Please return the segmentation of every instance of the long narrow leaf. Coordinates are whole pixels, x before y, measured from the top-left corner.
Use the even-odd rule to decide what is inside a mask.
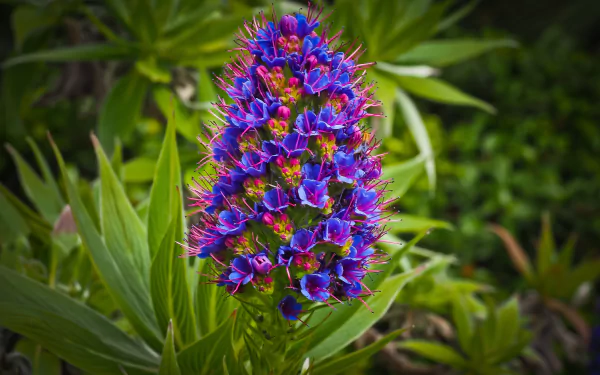
[[[144,280],[138,270],[141,260],[134,260],[131,248],[127,247],[125,240],[113,239],[109,247],[98,231],[83,202],[68,174],[63,158],[54,142],[52,145],[66,185],[69,201],[78,230],[86,249],[89,251],[97,272],[113,298],[133,326],[144,339],[153,347],[158,350],[162,348],[162,342],[161,335],[157,327],[149,294],[149,280]],[[105,207],[113,210],[111,214],[119,217],[102,217],[103,221],[110,220],[116,220],[115,226],[130,218],[130,206],[123,207],[115,202],[116,196],[122,195],[122,188],[114,186],[116,178],[113,173],[111,177],[110,166],[105,166],[105,177],[108,173],[109,180],[103,182],[109,188],[104,193],[112,204]],[[139,239],[133,239],[134,233],[126,233],[127,240],[139,241]],[[107,223],[102,226],[111,225],[114,223]],[[109,164],[106,159],[103,164]],[[124,247],[118,246],[125,243]],[[108,214],[107,210],[103,215]],[[137,254],[139,249],[135,249]],[[123,217],[124,213],[127,219]]]
[[[177,361],[175,350],[175,346],[174,341],[172,324],[170,322],[167,331],[167,335],[165,341],[165,345],[162,354],[160,366],[159,371],[159,375],[180,375],[181,373]]]
[[[4,267],[0,266],[0,285],[4,286],[0,298],[0,324],[37,342],[53,353],[88,372],[98,374],[118,374],[123,367],[130,374],[149,373],[157,370],[158,364],[158,356],[133,340],[114,325],[104,316],[69,297]]]
[[[396,97],[403,114],[405,122],[409,129],[418,148],[421,155],[426,159],[425,166],[429,182],[429,187],[432,194],[435,190],[436,182],[436,174],[434,154],[429,135],[422,118],[415,104],[405,92],[398,88],[396,91]]]
[[[86,61],[109,60],[122,59],[134,56],[134,51],[130,48],[108,44],[87,44],[74,47],[58,48],[53,50],[41,51],[23,55],[16,56],[5,61],[2,65],[3,69],[16,65],[31,62],[54,62],[77,61]]]

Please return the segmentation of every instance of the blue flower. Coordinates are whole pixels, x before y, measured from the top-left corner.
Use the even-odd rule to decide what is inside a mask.
[[[350,222],[336,218],[330,218],[325,223],[325,228],[323,238],[325,241],[341,246],[345,246],[350,238]]]
[[[251,259],[250,255],[242,255],[234,259],[231,266],[232,270],[229,276],[229,280],[233,283],[240,285],[240,284],[244,285],[248,283],[253,279],[254,275],[254,269],[252,266]]]
[[[295,122],[296,130],[299,133],[305,136],[309,136],[318,135],[319,133],[317,129],[317,125],[316,121],[317,115],[312,111],[306,111],[306,113],[299,114]]]
[[[304,179],[301,185],[298,189],[298,195],[300,199],[302,205],[306,205],[320,209],[324,208],[329,198],[327,194],[327,181],[317,181],[309,179]]]
[[[281,211],[289,206],[289,198],[281,188],[275,188],[268,191],[264,194],[263,203],[269,211]]]
[[[329,298],[330,294],[328,290],[330,283],[330,278],[328,274],[322,273],[315,273],[306,275],[301,279],[300,284],[301,288],[301,292],[306,298],[310,300],[324,302]]]
[[[291,248],[298,252],[306,252],[313,248],[316,244],[316,237],[314,232],[306,229],[299,229],[293,236],[291,242]]]
[[[302,155],[303,152],[307,149],[308,143],[308,137],[305,136],[298,133],[292,133],[285,136],[285,137],[281,145],[285,151],[287,158],[296,158]]]
[[[258,177],[265,174],[266,165],[264,161],[262,160],[261,155],[256,152],[250,151],[243,154],[241,161],[241,165],[240,167],[243,171],[249,175],[254,177]]]
[[[288,295],[281,300],[278,305],[278,308],[284,318],[288,320],[293,321],[298,320],[298,316],[302,311],[302,305],[292,296]]]
[[[217,225],[217,229],[221,234],[228,235],[237,235],[241,233],[245,228],[245,224],[247,216],[243,213],[236,209],[232,209],[232,211],[225,210],[220,212],[218,217],[219,221],[219,225]]]

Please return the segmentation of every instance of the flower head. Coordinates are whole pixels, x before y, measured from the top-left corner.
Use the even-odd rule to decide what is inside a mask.
[[[241,28],[247,33],[238,35],[241,54],[225,67],[224,77],[216,77],[218,85],[232,101],[219,100],[214,107],[223,124],[214,124],[208,137],[207,156],[202,163],[212,163],[216,172],[213,178],[203,177],[191,187],[193,204],[202,213],[199,222],[189,230],[186,247],[189,254],[213,260],[214,282],[225,287],[228,293],[244,295],[254,290],[265,295],[260,301],[267,304],[264,308],[279,311],[286,320],[298,320],[303,312],[301,302],[343,302],[338,298],[355,299],[372,293],[363,281],[372,263],[382,261],[382,253],[373,247],[385,232],[381,224],[383,207],[380,156],[374,154],[378,144],[366,129],[365,117],[382,116],[368,109],[380,104],[373,99],[373,84],[366,83],[363,70],[371,65],[355,62],[362,50],[344,50],[337,41],[339,34],[329,36],[327,27],[318,33],[320,12],[311,7],[308,14],[285,15],[279,20],[267,21],[264,14]]]

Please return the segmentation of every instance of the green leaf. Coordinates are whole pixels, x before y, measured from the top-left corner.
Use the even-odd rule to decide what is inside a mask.
[[[149,83],[147,79],[134,70],[132,70],[116,82],[108,94],[103,104],[99,115],[98,126],[98,137],[108,153],[112,153],[114,142],[117,137],[123,139],[129,136],[135,128],[140,117],[143,102],[146,95]]]
[[[222,288],[211,282],[210,270],[212,260],[200,260],[197,273],[199,276],[195,297],[194,305],[196,310],[198,326],[202,337],[215,330],[223,321],[229,317],[238,304],[237,299],[229,298],[223,295]]]
[[[411,233],[425,231],[436,228],[452,230],[453,226],[448,222],[405,214],[399,214],[390,218],[395,221],[387,223],[390,233]]]
[[[9,208],[3,214],[4,220],[12,220],[5,228],[12,228],[16,231],[9,235],[21,234],[25,235],[31,233],[44,242],[49,239],[52,228],[48,222],[43,219],[35,212],[25,204],[18,199],[13,193],[0,183],[0,195],[3,196],[6,202],[15,209],[18,214],[25,222],[29,229],[25,230],[22,226],[22,221],[15,216],[15,212]]]
[[[406,64],[424,64],[438,67],[442,67],[454,64],[472,58],[476,57],[493,49],[507,47],[514,48],[518,47],[518,43],[510,39],[490,40],[462,39],[453,39],[449,40],[442,40],[423,42],[413,49],[402,55],[395,62]]]
[[[169,225],[173,219],[173,207],[176,203],[176,200],[182,200],[176,188],[181,186],[181,172],[175,132],[175,119],[169,115],[165,136],[159,156],[154,176],[154,182],[151,189],[148,222],[148,243],[152,260],[157,252]],[[175,235],[178,241],[183,233]]]
[[[407,125],[416,143],[420,153],[425,159],[425,167],[429,182],[430,191],[433,193],[435,190],[436,180],[435,159],[429,135],[419,112],[415,104],[403,90],[397,88],[396,93],[396,97],[403,114],[405,122]]]
[[[480,0],[472,0],[467,4],[454,12],[442,20],[438,25],[438,31],[442,31],[453,25],[462,19],[466,16],[473,11],[479,1]]]
[[[171,90],[164,86],[158,86],[153,89],[153,96],[154,100],[163,114],[169,121],[174,123],[177,131],[189,141],[196,145],[198,136],[201,132],[200,123],[197,112],[190,113],[188,109],[184,107],[180,100]]]
[[[392,181],[386,188],[391,191],[386,194],[387,197],[392,197],[399,199],[404,195],[415,181],[419,175],[423,172],[425,159],[422,154],[402,163],[383,167],[383,179],[391,179]]]
[[[392,332],[375,342],[366,347],[339,358],[317,364],[311,372],[312,375],[321,375],[338,374],[350,370],[361,361],[372,356],[405,331],[405,329],[401,329]]]
[[[555,259],[556,253],[556,247],[553,236],[550,219],[549,215],[547,213],[542,216],[542,228],[540,236],[540,241],[537,250],[537,273],[541,275],[545,274]]]
[[[463,369],[467,366],[467,362],[462,356],[449,346],[439,343],[420,340],[407,340],[399,343],[399,347],[409,350],[435,362],[446,364],[459,369]]]
[[[61,375],[62,371],[61,362],[59,358],[53,354],[45,350],[38,344],[31,340],[22,338],[18,342],[14,349],[14,351],[22,354],[29,359],[31,366],[31,375]]]
[[[367,74],[367,81],[377,81],[377,89],[375,92],[377,99],[381,101],[381,110],[385,115],[385,117],[372,117],[371,122],[372,126],[379,138],[383,139],[392,135],[395,112],[394,105],[395,107],[396,84],[391,77],[385,73],[372,69]]]
[[[15,241],[18,237],[28,235],[30,230],[25,220],[14,206],[9,201],[2,191],[0,191],[0,244],[6,244]]]
[[[156,58],[152,56],[143,60],[138,60],[135,65],[137,71],[144,75],[151,81],[155,83],[167,83],[171,82],[171,74],[169,70],[161,66],[157,63]]]
[[[416,275],[417,271],[408,272],[391,277],[381,283],[380,291],[365,299],[373,313],[360,303],[338,305],[335,312],[312,334],[311,341],[314,345],[307,354],[308,357],[313,357],[317,362],[333,355],[351,343],[359,337],[382,317],[391,305],[404,285]],[[319,314],[321,319],[317,316],[318,310],[313,318],[317,322],[324,318],[323,313]]]
[[[145,182],[152,181],[154,177],[157,162],[153,159],[142,157],[137,157],[126,162],[123,167],[124,177],[124,182],[135,183],[140,183]]]
[[[566,282],[564,287],[564,291],[560,294],[568,298],[572,296],[580,285],[586,282],[592,282],[596,280],[600,277],[600,259],[594,259],[590,260],[585,260],[578,266],[573,269],[566,278]]]
[[[102,238],[67,172],[63,157],[54,143],[53,148],[65,182],[73,215],[81,238],[92,259],[98,274],[114,300],[139,334],[154,348],[159,349],[163,346],[160,332],[157,327],[149,294],[148,266],[149,262],[147,246],[144,245],[146,237],[135,212],[127,200],[124,193],[99,145],[95,145],[99,157],[102,179],[101,183],[102,209],[102,228],[110,233],[108,238]],[[140,269],[144,264],[146,268]]]
[[[3,69],[16,65],[31,62],[46,62],[86,61],[109,60],[122,59],[129,58],[134,56],[134,51],[127,47],[108,44],[83,44],[73,47],[59,48],[51,50],[34,52],[35,53],[26,54],[7,59],[2,65]]]
[[[61,358],[90,373],[105,374],[116,374],[121,372],[121,367],[131,374],[154,372],[158,366],[158,358],[153,352],[136,342],[115,326],[105,317],[71,298],[4,267],[0,266],[0,284],[4,288],[0,296],[0,325],[31,339]]]
[[[60,203],[63,208],[65,203],[62,197],[62,193],[61,192],[54,176],[45,158],[42,154],[39,148],[32,138],[28,137],[26,139],[31,148],[34,153],[38,166],[41,170],[44,181],[49,188],[53,191],[53,194]]]
[[[177,360],[173,335],[173,328],[171,322],[169,322],[165,343],[162,354],[160,366],[159,371],[159,375],[179,375],[181,374]]]
[[[460,294],[454,298],[452,306],[452,316],[456,329],[459,343],[465,353],[470,353],[471,346],[473,341],[473,322],[465,300]]]
[[[187,258],[182,259],[178,257],[181,249],[177,242],[183,234],[182,212],[181,201],[177,195],[173,195],[171,211],[171,222],[162,240],[152,263],[151,274],[151,293],[156,316],[159,326],[166,325],[173,326],[176,344],[181,348],[197,340],[196,331],[196,325],[194,311],[192,304],[192,298],[187,278]]]
[[[194,343],[180,352],[177,358],[183,375],[198,375],[222,373],[224,368],[224,363],[223,358],[226,357],[228,368],[234,368],[234,365],[229,366],[236,358],[233,346],[233,334],[234,324],[236,320],[235,312],[229,319],[225,320],[222,325],[212,332]]]
[[[6,146],[13,159],[18,171],[20,181],[23,188],[28,197],[42,215],[49,223],[53,223],[58,217],[64,205],[61,197],[56,195],[54,189],[46,184],[33,169],[11,145]]]
[[[497,310],[496,315],[497,322],[495,336],[490,345],[497,351],[500,352],[508,348],[516,342],[518,338],[518,331],[520,328],[519,309],[517,299],[513,297],[505,303]]]
[[[396,82],[404,89],[418,96],[437,102],[455,105],[471,106],[476,107],[493,114],[495,110],[491,105],[481,100],[471,96],[463,92],[451,85],[437,78],[432,78],[401,76],[395,76]]]

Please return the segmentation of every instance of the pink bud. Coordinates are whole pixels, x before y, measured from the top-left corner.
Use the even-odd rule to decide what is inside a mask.
[[[263,223],[270,226],[273,225],[274,221],[274,219],[273,215],[267,212],[267,213],[264,214],[262,219]]]
[[[280,217],[282,221],[286,222],[289,219],[287,214],[282,214]]]
[[[261,65],[257,68],[257,70],[256,71],[258,75],[262,77],[269,74],[268,70],[265,66]]]
[[[290,165],[295,166],[296,166],[300,165],[300,161],[296,158],[292,158],[291,160],[290,158]]]
[[[284,120],[287,120],[290,116],[291,112],[289,108],[285,106],[280,106],[277,111],[277,115]]]
[[[312,55],[307,58],[307,60],[308,68],[311,70],[316,66],[318,62],[316,57],[313,55]]]
[[[295,77],[291,77],[288,82],[290,87],[296,87],[300,84],[300,80],[299,79]]]

